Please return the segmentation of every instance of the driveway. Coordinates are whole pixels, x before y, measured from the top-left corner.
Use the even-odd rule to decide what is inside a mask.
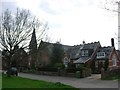
[[[92,74],[92,76],[85,78],[79,78],[81,79],[70,77],[66,77],[52,76],[38,75],[33,74],[19,73],[19,76],[22,77],[34,79],[38,80],[42,80],[50,82],[60,82],[65,84],[70,85],[77,88],[109,88],[109,90],[116,90],[113,88],[118,88],[118,81],[116,80],[100,80],[100,74]],[[111,88],[113,89],[110,89]]]

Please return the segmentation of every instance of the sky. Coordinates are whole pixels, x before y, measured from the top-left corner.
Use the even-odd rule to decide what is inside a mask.
[[[1,4],[0,6],[2,7],[0,11],[4,10],[7,8],[8,8],[14,11],[16,8],[17,7],[30,10],[33,14],[33,15],[37,16],[40,20],[44,22],[48,22],[48,23],[49,28],[48,33],[49,38],[50,36],[51,42],[61,41],[62,44],[67,45],[77,45],[82,44],[83,40],[84,41],[87,43],[95,42],[100,41],[101,45],[104,46],[110,46],[111,44],[111,38],[117,38],[118,28],[118,17],[117,13],[112,12],[105,9],[104,8],[105,0],[1,0],[0,3]],[[115,39],[115,45],[117,49],[117,39]]]

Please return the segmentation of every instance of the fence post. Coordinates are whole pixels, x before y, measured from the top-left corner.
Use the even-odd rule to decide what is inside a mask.
[[[104,68],[101,68],[101,79],[107,78],[106,77]]]

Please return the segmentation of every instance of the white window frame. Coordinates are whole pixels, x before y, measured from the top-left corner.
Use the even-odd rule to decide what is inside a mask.
[[[97,58],[105,58],[105,52],[98,52],[97,54]]]
[[[88,56],[88,50],[82,50],[82,51],[81,55],[84,56]]]
[[[112,66],[116,66],[117,64],[117,62],[116,55],[113,55],[112,58]]]

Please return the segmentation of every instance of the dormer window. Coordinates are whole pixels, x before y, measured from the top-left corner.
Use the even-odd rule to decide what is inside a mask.
[[[97,54],[97,58],[105,58],[105,52],[98,52]]]
[[[81,55],[84,56],[88,56],[88,50],[82,50]]]

